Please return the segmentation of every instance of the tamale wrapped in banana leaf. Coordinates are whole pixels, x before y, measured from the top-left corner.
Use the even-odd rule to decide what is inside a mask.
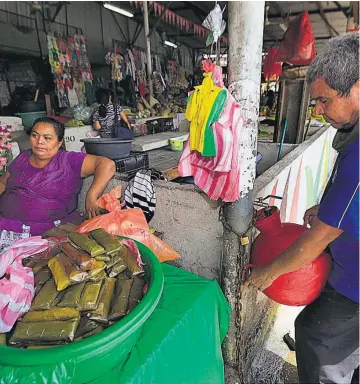
[[[126,269],[126,266],[121,258],[121,257],[118,251],[118,253],[112,257],[110,261],[106,262],[106,269],[109,270],[116,264],[120,262],[124,264]]]
[[[36,274],[46,266],[47,266],[48,262],[50,259],[51,258],[46,258],[44,259],[38,260],[36,264],[35,264],[31,267],[33,271],[34,274]]]
[[[73,341],[79,323],[79,319],[74,319],[69,321],[56,321],[34,322],[28,323],[18,322],[15,328],[14,332],[9,341],[9,344],[13,345],[17,344],[28,345],[40,345],[43,343],[47,344],[51,343],[55,344],[59,344]]]
[[[44,264],[42,264],[42,266],[46,265],[48,260],[49,260],[49,256],[47,256],[47,251],[43,251],[43,252],[24,258],[22,261],[23,266],[29,267],[32,268],[38,263],[41,263],[42,260],[45,260]]]
[[[85,283],[79,283],[81,284],[76,284],[67,288],[61,300],[58,304],[57,306],[59,307],[63,307],[76,308],[79,304],[83,290],[85,286]]]
[[[126,266],[123,262],[119,262],[113,266],[109,272],[109,276],[112,277],[116,277],[120,274],[126,270]]]
[[[81,271],[77,269],[77,267],[68,256],[61,252],[61,253],[54,258],[49,261],[48,265],[51,271],[57,286],[58,292],[63,290],[73,283],[83,282],[89,278],[89,274],[85,271]]]
[[[102,288],[100,295],[97,309],[93,311],[90,316],[90,320],[95,320],[101,323],[108,323],[108,317],[111,303],[115,287],[116,279],[110,278],[105,278],[103,283]]]
[[[47,267],[45,267],[35,274],[34,278],[34,282],[35,286],[42,285],[46,283],[50,278],[52,274],[51,273],[50,269]]]
[[[144,272],[143,268],[138,265],[136,259],[129,249],[125,246],[123,246],[120,252],[120,256],[132,275],[132,277],[143,274]]]
[[[90,237],[92,238],[105,249],[105,253],[109,255],[111,255],[115,254],[120,250],[122,246],[120,242],[107,233],[104,229],[100,228],[89,232]]]
[[[26,349],[32,350],[47,349],[56,347],[56,345],[29,345],[31,346],[27,346]]]
[[[97,281],[95,282],[91,281],[87,282],[82,293],[82,295],[79,304],[77,308],[80,311],[92,311],[96,309],[97,307],[101,289],[103,281],[101,280],[102,281]]]
[[[128,305],[128,312],[131,312],[137,305],[141,300],[143,296],[143,291],[145,283],[144,279],[140,277],[135,277],[137,278],[133,279],[133,283],[130,292],[129,300]]]
[[[67,321],[75,319],[80,319],[80,314],[76,309],[72,308],[64,308],[54,307],[48,310],[38,311],[33,311],[27,312],[24,316],[21,321],[28,323],[38,322],[53,321]]]
[[[96,275],[100,273],[105,269],[106,265],[103,261],[95,261],[92,268],[89,272],[90,279],[91,278],[92,278],[96,276]]]
[[[69,272],[69,268],[65,259],[60,256],[64,254],[60,254],[50,260],[49,259],[48,265],[49,269],[50,269],[56,284],[57,290],[61,291],[67,288],[71,283],[69,276],[67,272]],[[72,268],[72,264],[70,267],[70,272]]]
[[[35,287],[35,291],[34,289],[35,296],[37,296],[43,286],[44,285],[40,285],[40,284],[36,286]]]
[[[90,320],[87,316],[82,316],[80,320],[80,321],[79,325],[75,334],[75,339],[82,337],[85,334],[90,332],[94,330],[98,327],[99,324],[95,321],[94,320]]]
[[[94,259],[92,258],[87,254],[81,251],[80,251],[74,247],[69,243],[64,243],[61,248],[63,253],[64,253],[78,266],[83,270],[86,271],[91,270],[94,263]]]
[[[4,333],[0,333],[0,345],[7,345],[6,340],[6,334]]]
[[[90,281],[98,281],[102,280],[107,277],[107,275],[105,271],[106,270],[101,270],[99,273],[90,278]]]
[[[110,312],[108,318],[109,321],[114,321],[119,319],[125,316],[127,310],[129,297],[133,281],[131,279],[125,280],[121,279],[117,279],[115,293],[112,300]]]
[[[32,311],[42,310],[46,310],[51,308],[57,304],[61,300],[62,294],[57,291],[55,282],[52,278],[46,282],[42,287],[40,291],[35,298],[32,303],[31,308]]]
[[[103,261],[106,262],[111,260],[110,256],[104,255],[99,255],[101,256],[97,256],[96,255],[95,260],[99,261]]]
[[[100,325],[98,327],[91,331],[83,335],[83,337],[84,339],[88,337],[92,336],[101,332],[104,330],[104,327]]]
[[[82,234],[74,232],[68,233],[68,237],[71,243],[76,247],[81,249],[91,255],[92,257],[99,256],[105,253],[105,249],[97,243],[97,242]]]

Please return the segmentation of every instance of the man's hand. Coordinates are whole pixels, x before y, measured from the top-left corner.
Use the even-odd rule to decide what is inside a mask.
[[[314,218],[317,217],[319,210],[320,205],[317,205],[312,207],[306,211],[303,220],[304,220],[304,224],[307,228],[309,226],[311,227],[313,223]]]
[[[278,276],[275,276],[271,268],[266,266],[267,267],[254,267],[251,269],[251,273],[250,275],[246,280],[244,284],[246,287],[253,286],[257,288],[258,290],[262,291],[269,287],[277,277]]]
[[[85,205],[87,214],[89,219],[90,219],[99,215],[99,209],[97,205],[97,200],[96,196],[91,193],[89,189],[89,191],[87,195]]]

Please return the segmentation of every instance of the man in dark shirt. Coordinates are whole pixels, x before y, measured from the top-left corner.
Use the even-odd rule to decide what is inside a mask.
[[[246,284],[254,286],[263,291],[278,277],[286,273],[294,271],[311,262],[329,245],[333,261],[333,268],[325,288],[320,297],[302,311],[295,322],[296,348],[298,371],[301,383],[327,383],[350,384],[355,369],[359,366],[359,120],[359,33],[354,33],[332,39],[326,49],[319,54],[309,68],[307,75],[307,79],[311,85],[311,96],[316,102],[316,113],[324,115],[325,119],[338,131],[332,144],[339,154],[331,186],[320,205],[312,208],[306,212],[304,220],[311,228],[283,253],[267,266],[254,268]]]

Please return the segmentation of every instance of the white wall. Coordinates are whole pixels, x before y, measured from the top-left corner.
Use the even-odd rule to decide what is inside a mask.
[[[89,56],[92,63],[104,64],[103,56],[112,48],[112,39],[124,41],[123,37],[109,10],[102,7],[99,3],[92,1],[85,2],[79,1],[68,3],[67,8],[69,30],[69,34],[74,34],[74,27],[81,28],[82,32],[86,39]],[[35,30],[21,31],[11,24],[16,24],[24,27],[35,28],[34,21],[25,18],[7,14],[3,11],[13,12],[24,16],[33,17],[28,2],[20,2],[0,1],[0,49],[4,51],[27,52],[36,55],[39,51],[37,38]],[[122,29],[125,36],[131,40],[135,33],[137,23],[133,20],[121,15],[115,14],[118,22]],[[187,72],[192,72],[192,60],[187,46],[181,46],[179,49],[182,59],[182,63]],[[37,20],[40,31],[40,35],[41,45],[44,53],[47,53],[46,42],[46,37],[44,31],[42,16],[37,12],[35,16]],[[160,54],[165,54],[160,38],[157,33],[152,33],[151,45],[152,51]],[[47,30],[48,29],[66,34],[66,27],[55,23],[46,25]],[[145,49],[145,42],[144,29],[142,29],[134,46]],[[63,7],[55,19],[56,22],[66,24],[66,18],[65,7]],[[104,43],[102,43],[101,22],[101,13],[102,15]],[[56,7],[52,5],[51,10],[52,16],[57,8]]]

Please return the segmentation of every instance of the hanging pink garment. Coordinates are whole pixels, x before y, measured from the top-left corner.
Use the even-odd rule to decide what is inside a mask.
[[[242,157],[241,144],[245,128],[246,122],[241,113],[240,105],[235,100],[229,92],[226,103],[218,122],[213,125],[214,135],[216,143],[216,156],[209,158],[202,157],[199,153],[190,151],[189,143],[187,143],[178,166],[179,174],[184,177],[193,175],[195,184],[207,194],[212,200],[216,200],[220,198],[225,202],[233,202],[239,199],[241,190],[240,178],[241,162]]]
[[[48,247],[48,241],[43,239],[39,236],[30,238],[19,240],[0,255],[0,333],[4,333],[9,332],[18,318],[29,310],[34,296],[34,276],[31,268],[22,266],[22,260],[27,257],[45,251]],[[5,273],[10,278],[4,277]]]

